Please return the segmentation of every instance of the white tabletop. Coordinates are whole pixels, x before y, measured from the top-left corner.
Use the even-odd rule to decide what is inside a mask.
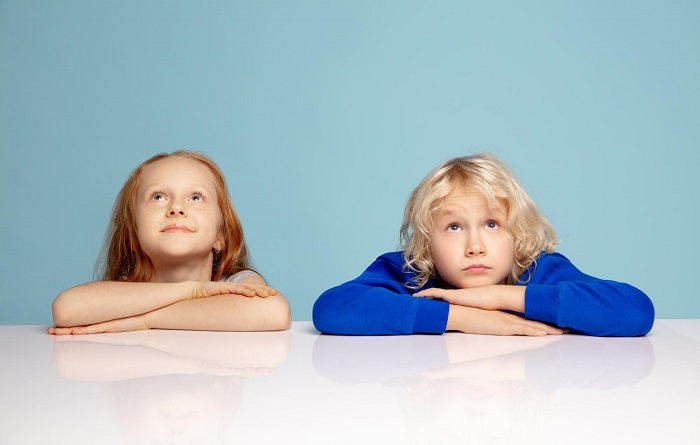
[[[638,338],[596,338],[569,335],[543,338],[497,337],[458,334],[379,337],[348,337],[319,335],[310,322],[294,322],[291,331],[272,333],[242,333],[158,331],[67,337],[47,336],[45,326],[0,326],[0,444],[223,443],[278,444],[291,443],[337,444],[341,443],[478,444],[484,443],[643,444],[649,443],[700,444],[700,320],[657,320],[649,336]]]

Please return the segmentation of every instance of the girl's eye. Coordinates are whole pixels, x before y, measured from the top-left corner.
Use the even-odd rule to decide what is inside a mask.
[[[486,228],[491,229],[496,229],[499,227],[499,223],[495,221],[488,221],[486,224]]]
[[[452,223],[454,224],[449,224],[447,227],[447,231],[450,232],[456,232],[461,230],[461,227],[457,224],[456,224]]]
[[[199,202],[204,200],[204,197],[200,194],[194,194],[191,199],[195,202]]]
[[[152,200],[157,201],[161,201],[165,199],[165,196],[161,193],[157,192],[152,195]]]

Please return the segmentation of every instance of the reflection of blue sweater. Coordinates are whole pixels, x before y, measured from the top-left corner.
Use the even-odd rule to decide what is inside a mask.
[[[525,317],[569,329],[575,333],[602,336],[643,336],[650,331],[654,320],[654,308],[652,302],[643,292],[628,284],[600,279],[582,273],[564,255],[543,253],[523,276],[532,275],[526,286],[525,305]],[[432,278],[423,288],[413,290],[404,286],[415,275],[403,272],[404,261],[401,252],[391,252],[378,257],[358,278],[328,290],[319,297],[313,308],[313,321],[316,328],[323,333],[353,335],[373,335],[427,333],[442,333],[446,330],[449,304],[443,301],[412,297],[413,292],[437,286]]]

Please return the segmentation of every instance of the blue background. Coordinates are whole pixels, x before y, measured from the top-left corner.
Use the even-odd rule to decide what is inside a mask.
[[[483,150],[492,151],[508,163],[558,231],[561,251],[586,273],[632,283],[652,296],[659,318],[698,318],[700,310],[696,277],[698,203],[696,175],[700,166],[700,5],[693,1],[533,1],[529,2],[291,1],[210,2],[136,1],[5,1],[0,2],[0,127],[2,210],[0,221],[0,324],[50,324],[50,303],[61,290],[90,280],[114,199],[131,169],[155,153],[187,148],[206,152],[224,169],[258,270],[290,300],[295,320],[310,320],[313,301],[325,289],[357,276],[377,255],[396,248],[406,196],[428,171],[447,158]]]

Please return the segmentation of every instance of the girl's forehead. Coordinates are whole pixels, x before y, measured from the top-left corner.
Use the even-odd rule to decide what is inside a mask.
[[[205,165],[193,159],[172,156],[157,161],[144,167],[141,173],[140,178],[141,187],[145,187],[156,184],[185,184],[190,183],[194,185],[199,185],[211,189],[216,189],[215,178],[210,169]]]

